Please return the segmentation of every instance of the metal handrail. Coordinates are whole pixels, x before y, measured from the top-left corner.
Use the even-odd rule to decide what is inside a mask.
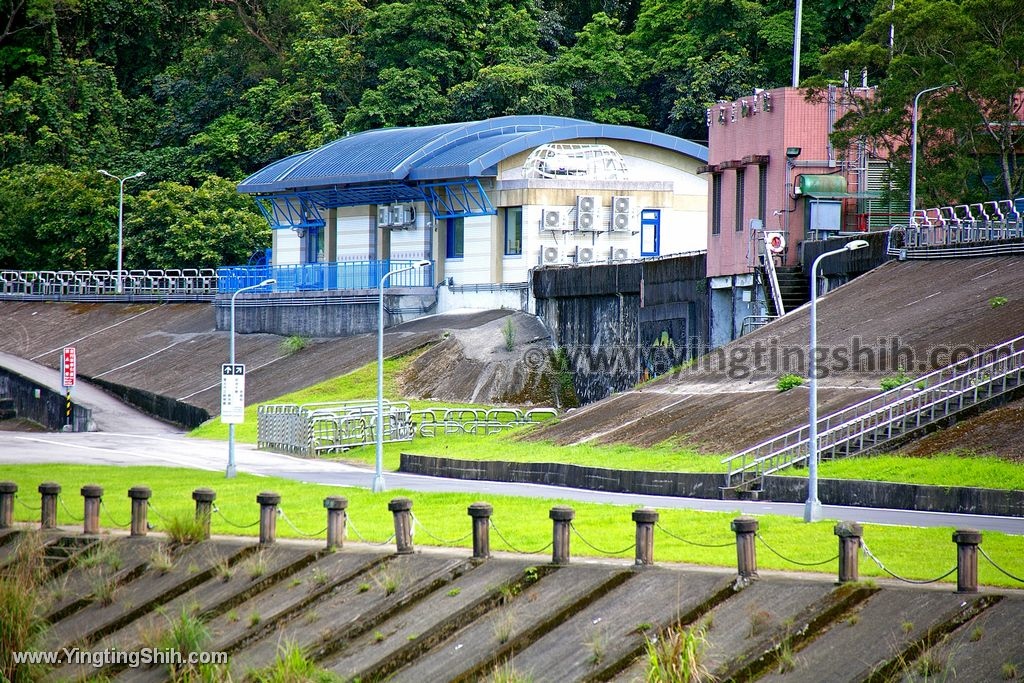
[[[773,255],[764,242],[763,233],[761,233],[761,241],[763,258],[762,258],[767,276],[770,292],[777,316],[782,317],[785,313],[781,292],[773,259]]]
[[[888,411],[890,418],[880,426],[893,425],[897,417],[892,417],[894,409],[933,394],[943,393],[940,399],[918,406],[917,410],[900,412],[898,420],[918,416],[925,410],[973,389],[977,393],[979,386],[1024,370],[1024,335],[1013,339],[981,352],[955,364],[945,366],[913,380],[918,390],[908,395],[905,386],[895,388],[820,418],[818,422],[819,452],[842,445],[840,441],[828,442],[830,437],[854,424]],[[793,456],[808,445],[809,425],[803,425],[722,460],[728,467],[727,486],[732,487],[734,475],[756,472],[756,476],[744,478],[740,485],[803,459],[807,455]],[[995,374],[989,374],[980,382],[985,370],[994,371],[998,363],[1008,363],[1005,370]],[[992,356],[993,360],[971,367],[987,356]],[[959,388],[955,385],[959,382],[971,381],[970,386]],[[764,465],[769,462],[777,462],[769,468]],[[1011,365],[1008,359],[1016,359],[1016,364]]]

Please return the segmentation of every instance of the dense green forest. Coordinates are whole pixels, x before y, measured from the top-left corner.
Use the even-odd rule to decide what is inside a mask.
[[[655,129],[697,140],[707,139],[703,113],[710,103],[790,81],[794,7],[778,0],[477,0],[412,0],[384,2],[353,0],[0,0],[0,268],[110,268],[114,266],[118,183],[97,173],[101,168],[122,176],[145,170],[145,177],[126,183],[125,263],[130,269],[238,264],[269,242],[269,229],[248,198],[235,194],[234,183],[268,162],[352,132],[383,126],[417,125],[527,113],[557,114]],[[844,69],[865,69],[881,93],[845,121],[839,136],[880,138],[897,149],[906,136],[908,103],[919,88],[955,81],[962,86],[934,94],[921,124],[933,180],[920,181],[921,200],[971,199],[980,194],[1004,196],[1021,190],[1015,155],[1021,127],[998,124],[1017,120],[1024,54],[1024,12],[1014,0],[882,0],[808,0],[803,7],[802,76],[813,86],[836,81]]]

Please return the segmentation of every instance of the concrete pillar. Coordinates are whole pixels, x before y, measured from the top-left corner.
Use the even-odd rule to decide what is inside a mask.
[[[414,550],[412,538],[412,515],[411,511],[413,503],[409,498],[394,498],[388,504],[388,508],[393,514],[397,554],[412,554]]]
[[[472,520],[473,550],[473,559],[485,559],[490,557],[489,537],[490,519],[493,512],[493,506],[485,502],[475,502],[468,507],[468,514]]]
[[[635,547],[635,565],[640,566],[649,566],[654,564],[653,558],[654,540],[654,526],[659,518],[659,514],[656,510],[649,508],[640,508],[632,512],[632,518],[636,525]]]
[[[958,529],[952,534],[952,539],[957,545],[957,593],[978,593],[978,547],[982,540],[982,532],[971,529]]]
[[[216,498],[216,492],[208,488],[198,488],[193,491],[192,496],[195,503],[195,518],[202,523],[204,531],[203,535],[204,539],[208,539],[210,535],[210,523],[212,515],[213,503]]]
[[[93,535],[98,534],[100,529],[99,516],[101,503],[103,492],[103,487],[96,485],[86,485],[81,488],[80,492],[84,499],[83,533]]]
[[[12,528],[13,524],[13,512],[15,495],[18,489],[17,483],[9,481],[0,481],[0,529]]]
[[[275,543],[276,539],[276,522],[281,495],[275,492],[266,491],[258,494],[256,499],[260,506],[259,529],[259,543],[262,545]]]
[[[838,583],[854,582],[859,580],[859,554],[863,532],[862,526],[856,522],[843,521],[838,523],[834,527],[834,533],[838,538],[839,554]]]
[[[348,502],[347,498],[340,496],[330,496],[325,498],[323,502],[324,506],[327,510],[327,549],[341,548],[343,545],[345,534],[347,518],[347,508]]]
[[[552,565],[566,565],[570,563],[570,542],[571,524],[575,514],[574,509],[567,506],[555,506],[550,509],[549,516],[553,523]]]
[[[740,580],[745,583],[758,578],[756,556],[755,536],[757,532],[759,524],[755,518],[742,516],[734,519],[731,523],[731,529],[736,533],[736,543],[738,572]]]
[[[57,527],[57,499],[61,491],[61,487],[58,483],[52,482],[43,482],[38,486],[38,490],[41,495],[41,529],[52,529]]]
[[[144,486],[134,486],[128,490],[128,496],[131,501],[131,512],[130,535],[134,537],[146,536],[148,531],[148,501],[152,494],[151,488]]]

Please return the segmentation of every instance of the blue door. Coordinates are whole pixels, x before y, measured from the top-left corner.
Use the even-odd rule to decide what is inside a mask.
[[[656,256],[660,255],[660,210],[648,209],[641,210],[641,256]]]

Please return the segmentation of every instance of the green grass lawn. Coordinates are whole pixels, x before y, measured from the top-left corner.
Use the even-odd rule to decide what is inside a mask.
[[[479,497],[469,494],[413,493],[399,490],[376,494],[366,490],[325,486],[282,479],[241,474],[231,481],[216,473],[178,468],[53,465],[0,465],[0,480],[14,480],[20,487],[14,515],[19,522],[37,521],[39,500],[36,488],[41,481],[56,480],[63,486],[63,500],[76,518],[81,518],[81,485],[97,483],[105,488],[100,525],[106,529],[129,522],[128,488],[145,484],[153,489],[151,520],[159,531],[165,519],[194,513],[191,491],[199,486],[215,489],[219,511],[212,519],[212,530],[216,534],[256,536],[258,515],[257,492],[271,489],[283,495],[281,509],[299,531],[322,539],[326,516],[321,502],[326,495],[343,495],[349,498],[350,538],[355,538],[352,526],[370,541],[384,541],[392,534],[392,518],[386,502],[397,495],[414,499],[414,514],[422,525],[414,537],[416,545],[450,545],[469,548],[470,519],[465,509]],[[632,507],[515,497],[492,496],[487,499],[494,505],[493,525],[519,550],[538,550],[551,541],[550,506],[570,503],[576,510],[575,525],[582,537],[602,550],[624,550],[633,544],[635,528],[630,518]],[[928,579],[939,576],[955,565],[955,547],[950,539],[952,529],[895,527],[867,524],[864,540],[891,571],[909,578]],[[703,544],[727,543],[722,548],[704,548],[683,543],[658,530],[655,535],[655,561],[735,567],[735,549],[729,523],[737,514],[676,510],[661,510],[661,526],[676,536]],[[761,536],[780,554],[802,562],[825,560],[836,555],[837,545],[832,522],[805,523],[795,517],[759,516]],[[984,549],[1007,570],[1019,576],[1024,573],[1024,537],[986,531]],[[759,568],[807,571],[782,559],[758,543]],[[1020,587],[981,559],[979,569],[982,584]],[[571,539],[574,556],[598,556],[577,537]],[[861,559],[861,574],[868,577],[885,576],[868,558]],[[59,523],[70,530],[81,525],[59,504]],[[277,526],[280,537],[299,537],[282,516]],[[833,574],[837,571],[835,560],[811,570]],[[496,534],[492,534],[493,550],[509,549]],[[617,553],[617,557],[632,558],[632,549]],[[434,538],[456,541],[443,544]],[[547,561],[549,551],[537,561]]]
[[[905,457],[896,455],[865,456],[822,462],[819,468],[819,476],[823,478],[857,479],[943,486],[977,487],[1003,489],[1024,490],[1024,465],[1018,464],[995,457],[947,455],[940,455],[929,457]],[[791,476],[807,476],[806,468],[783,472]]]
[[[501,434],[481,436],[455,434],[416,438],[411,442],[384,444],[384,467],[396,471],[401,452],[475,460],[505,460],[519,462],[552,462],[621,469],[692,472],[725,472],[720,455],[704,455],[680,445],[668,443],[646,448],[624,445],[593,445],[560,446],[549,442],[521,441],[524,428],[517,428]],[[890,455],[852,458],[822,463],[819,472],[822,477],[902,482],[943,486],[967,486],[1024,490],[1024,466],[993,457],[949,455],[926,458],[912,458]],[[373,399],[376,395],[376,363],[371,363],[353,372],[275,399],[273,403],[305,404],[318,402]],[[385,361],[385,397],[401,401],[396,378],[423,350]],[[256,405],[247,406],[245,423],[237,426],[236,437],[239,442],[256,443]],[[191,432],[194,437],[226,440],[228,427],[215,418]],[[365,446],[331,457],[370,464],[375,461],[374,446]],[[439,405],[431,402],[415,400],[409,402],[415,410]],[[806,476],[806,468],[782,472],[791,476]],[[454,407],[487,407],[465,404],[450,404]]]

